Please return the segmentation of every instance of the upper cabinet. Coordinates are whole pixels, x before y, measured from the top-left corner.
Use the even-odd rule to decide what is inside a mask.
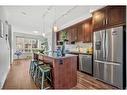
[[[93,39],[92,34],[93,34],[92,31],[92,18],[88,18],[90,19],[87,19],[83,25],[84,38],[84,42],[92,42],[92,37]]]
[[[82,26],[82,24],[78,24],[80,25],[77,25],[77,33],[78,31],[77,39],[78,37],[77,42],[83,41],[81,42],[84,42],[84,34]]]
[[[58,45],[58,41],[60,40],[60,32],[56,32],[56,42]]]
[[[64,30],[67,31],[67,39],[69,44],[71,44],[72,40],[73,40],[71,34],[72,36],[72,31],[73,30],[69,29]]]
[[[77,28],[78,27],[74,26],[69,29],[70,34],[71,38],[70,36],[71,39],[71,42],[76,42],[77,40]]]
[[[102,8],[104,9],[100,9],[92,13],[93,21],[92,19],[93,27],[94,27],[93,30],[97,30],[101,29],[105,27],[106,13],[106,8]]]
[[[102,29],[112,27],[116,25],[125,24],[126,20],[126,14],[125,10],[126,12],[126,7],[124,6],[107,6],[103,8],[93,12],[92,14],[93,20],[92,19],[93,27],[93,31],[101,30]]]
[[[72,38],[73,36],[73,41],[77,42],[78,40],[78,35],[77,37],[78,33],[78,28],[79,27],[75,26],[73,28],[73,34]]]
[[[57,41],[61,40],[62,34],[62,32],[67,32],[67,37],[66,37],[68,41],[68,44],[72,44],[74,42],[92,42],[92,18],[88,18],[88,19],[81,22],[72,26],[65,29],[59,32],[57,32],[57,36],[55,37],[57,37]]]
[[[109,6],[107,10],[108,10],[107,14],[108,18],[107,17],[108,21],[107,19],[107,24],[110,26],[121,24],[125,24],[126,22],[126,7],[124,6]]]
[[[57,33],[57,41],[61,39],[61,34],[63,31],[66,32],[67,32],[67,37],[69,45],[70,44],[73,42],[81,42],[79,41],[87,43],[88,42],[92,42],[93,35],[93,31],[98,31],[104,29],[121,25],[125,25],[126,23],[126,6],[107,6],[105,7],[93,12],[91,17],[81,22],[67,28],[63,30],[62,29],[62,32]]]

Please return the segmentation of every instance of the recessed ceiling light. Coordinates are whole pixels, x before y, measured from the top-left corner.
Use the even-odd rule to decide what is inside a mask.
[[[35,33],[40,33],[37,31],[32,31]]]

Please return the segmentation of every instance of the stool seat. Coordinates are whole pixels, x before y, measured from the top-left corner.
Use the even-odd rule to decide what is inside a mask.
[[[43,65],[37,66],[39,67],[38,76],[38,81],[37,81],[40,85],[41,83],[41,89],[46,89],[50,87],[48,87],[44,88],[44,82],[46,82],[46,80],[50,80],[48,81],[52,82],[51,77],[51,69],[50,65],[45,64]],[[41,76],[40,77],[40,75],[41,75]]]
[[[44,65],[40,65],[39,67],[41,71],[46,72],[50,71],[51,67],[49,66]]]

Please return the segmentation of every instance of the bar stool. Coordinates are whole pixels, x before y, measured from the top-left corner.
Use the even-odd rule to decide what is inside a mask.
[[[35,81],[37,74],[37,72],[38,66],[43,65],[43,62],[39,62],[38,60],[33,60],[32,62],[31,60],[30,69],[29,71],[34,81]]]
[[[34,73],[35,71],[34,78],[34,82],[36,82],[36,79],[38,71],[38,66],[44,65],[45,64],[41,61],[39,61],[35,64],[34,65],[35,70]]]
[[[34,77],[35,68],[34,65],[37,61],[33,60],[32,62],[31,60],[29,72],[32,78]]]
[[[44,87],[44,82],[48,82],[49,81],[51,85],[52,83],[51,70],[51,69],[50,65],[47,65],[46,64],[38,66],[38,70],[37,79],[36,83],[37,82],[41,85],[41,89],[46,89],[50,88],[50,86],[46,87]]]

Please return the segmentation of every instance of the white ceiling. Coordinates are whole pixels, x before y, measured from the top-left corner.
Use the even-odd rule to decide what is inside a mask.
[[[17,28],[23,30],[22,32],[26,31],[26,33],[33,33],[33,31],[39,31],[39,34],[42,34],[43,30],[43,22],[45,19],[45,33],[50,34],[51,30],[52,32],[52,27],[55,20],[56,19],[57,19],[67,12],[70,9],[74,7],[74,9],[72,10],[67,14],[63,17],[61,19],[57,20],[56,24],[61,28],[64,27],[71,25],[72,23],[76,23],[76,22],[81,20],[82,19],[88,18],[91,14],[90,13],[91,10],[95,10],[99,8],[104,7],[102,6],[70,6],[4,6],[8,19],[8,22]],[[43,16],[44,14],[46,15],[44,20]],[[50,9],[50,10],[47,9],[51,8]],[[20,31],[15,31],[18,32]]]

